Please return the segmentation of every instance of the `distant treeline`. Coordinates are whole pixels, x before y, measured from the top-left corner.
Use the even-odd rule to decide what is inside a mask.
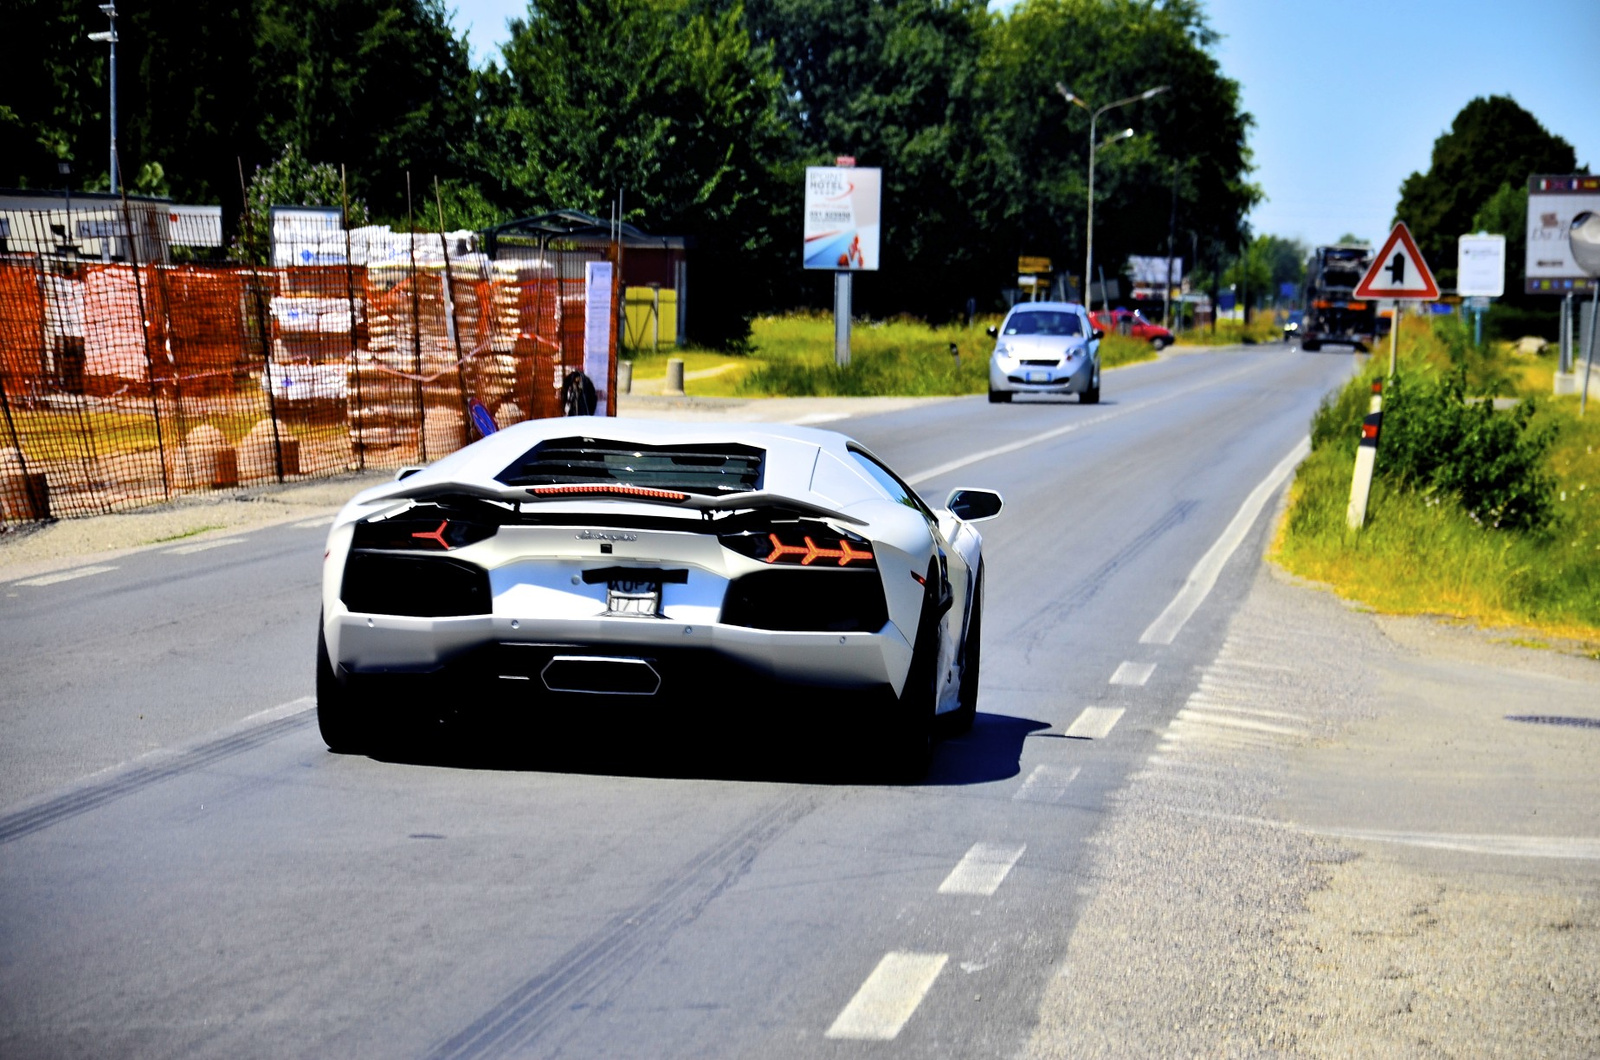
[[[432,227],[432,180],[440,180],[448,225],[473,227],[562,207],[606,217],[620,196],[627,219],[652,232],[692,237],[696,340],[724,345],[742,340],[750,313],[826,301],[826,286],[799,269],[801,170],[843,154],[884,170],[883,271],[858,280],[859,311],[950,319],[972,298],[992,309],[1021,255],[1051,256],[1059,267],[1081,272],[1090,114],[1061,97],[1058,81],[1095,106],[1166,84],[1170,91],[1108,113],[1097,126],[1101,139],[1131,126],[1135,135],[1100,152],[1096,170],[1096,260],[1118,264],[1130,254],[1164,254],[1171,224],[1177,253],[1215,274],[1241,249],[1242,218],[1260,193],[1249,182],[1248,117],[1210,50],[1215,38],[1197,0],[1025,0],[1001,14],[974,0],[533,0],[495,60],[474,70],[465,40],[450,29],[445,0],[193,0],[124,7],[119,21],[119,110],[122,182],[132,190],[224,206],[231,236],[240,230],[241,181],[273,180],[269,193],[327,199],[330,174],[345,166],[350,192],[370,219],[406,224],[408,170],[422,227]],[[107,25],[94,0],[8,0],[8,57],[0,67],[0,185],[59,188],[58,161],[70,162],[74,188],[107,187],[107,47],[86,37]]]

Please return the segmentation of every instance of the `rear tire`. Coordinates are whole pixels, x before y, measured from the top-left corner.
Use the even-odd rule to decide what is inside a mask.
[[[1302,340],[1300,349],[1304,352],[1316,352],[1320,350],[1320,342],[1308,340]]]
[[[988,400],[990,404],[1006,403],[1010,403],[1012,396],[1011,392],[997,391],[991,388],[988,392]]]
[[[1168,344],[1168,340],[1159,337],[1151,340],[1151,347],[1157,352],[1162,351]]]
[[[911,664],[901,694],[893,698],[882,721],[881,744],[885,774],[892,783],[915,783],[925,776],[930,762],[937,691],[939,640],[939,616],[930,597],[924,600]]]
[[[370,721],[364,698],[341,685],[329,659],[321,619],[319,615],[316,682],[317,716],[320,733],[331,752],[343,754],[359,754],[364,752],[370,736]]]
[[[969,619],[959,688],[958,709],[940,717],[942,731],[949,735],[959,735],[970,731],[975,719],[981,659],[981,626],[984,591],[984,571],[981,561],[975,579],[972,613]]]

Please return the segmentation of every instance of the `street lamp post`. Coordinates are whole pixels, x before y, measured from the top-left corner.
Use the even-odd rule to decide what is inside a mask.
[[[99,9],[106,15],[110,24],[109,31],[92,33],[88,35],[91,40],[108,44],[110,49],[108,78],[109,86],[109,114],[110,136],[109,179],[110,193],[117,194],[119,179],[117,149],[117,86],[116,45],[118,41],[116,29],[117,12],[114,1],[99,5]]]
[[[1055,87],[1066,101],[1091,112],[1089,144],[1088,192],[1086,231],[1086,251],[1084,277],[1084,293],[1087,297],[1092,271],[1093,210],[1094,204],[1094,169],[1097,150],[1096,135],[1096,125],[1099,117],[1112,109],[1136,102],[1150,99],[1167,90],[1169,86],[1164,85],[1155,87],[1138,94],[1106,104],[1096,109],[1080,97],[1071,92],[1062,82],[1057,82]],[[1134,135],[1133,130],[1129,128],[1109,138],[1097,147],[1103,147]],[[1105,288],[1102,284],[1102,300],[1107,303]],[[1085,296],[1085,302],[1092,310],[1089,299]]]

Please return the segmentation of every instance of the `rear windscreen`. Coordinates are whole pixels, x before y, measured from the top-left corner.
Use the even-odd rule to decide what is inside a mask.
[[[540,442],[495,477],[506,486],[528,487],[577,484],[610,483],[712,495],[760,489],[765,450],[736,443],[654,446],[576,437]]]

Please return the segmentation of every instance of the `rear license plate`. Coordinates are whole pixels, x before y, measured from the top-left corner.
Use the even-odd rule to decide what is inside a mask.
[[[606,615],[641,617],[661,617],[662,581],[622,579],[608,581]]]

